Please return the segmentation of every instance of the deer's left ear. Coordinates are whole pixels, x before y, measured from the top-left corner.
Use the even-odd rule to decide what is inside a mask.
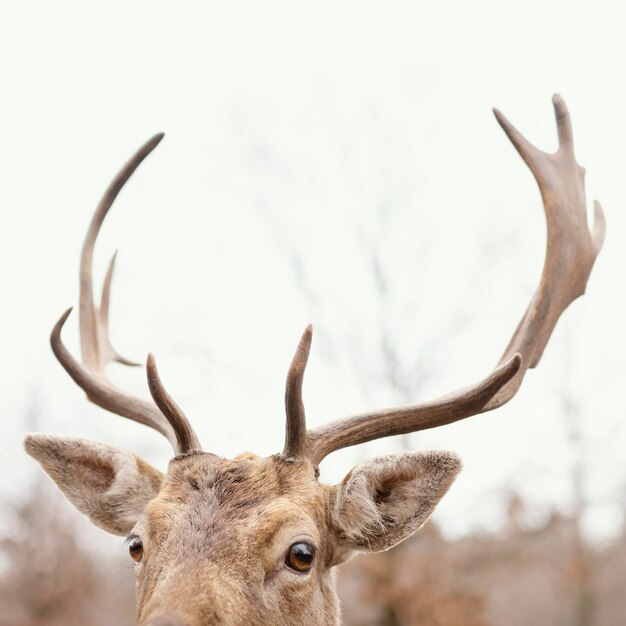
[[[338,486],[332,514],[334,528],[339,546],[337,562],[344,560],[350,551],[382,551],[390,548],[407,538],[425,523],[439,501],[448,490],[462,466],[460,459],[454,453],[441,451],[429,451],[418,453],[404,453],[373,459],[357,465]]]
[[[148,503],[158,495],[161,486],[162,474],[139,457],[121,448],[75,438],[60,438],[39,434],[29,434],[24,443],[27,454],[36,459],[76,508],[88,517],[96,525],[110,533],[118,535],[128,534],[142,514]]]

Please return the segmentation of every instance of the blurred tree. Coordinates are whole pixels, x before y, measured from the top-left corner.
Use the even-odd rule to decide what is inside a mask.
[[[500,533],[492,535],[474,534],[455,541],[445,540],[432,522],[394,551],[351,560],[340,568],[339,587],[347,626],[437,626],[441,625],[476,626],[527,626],[535,623],[544,626],[572,626],[581,618],[580,599],[578,519],[555,512],[539,527],[530,527],[525,521],[523,500],[513,495],[509,509],[511,516]],[[585,543],[585,566],[592,589],[593,611],[581,613],[592,626],[624,626],[626,611],[626,528],[615,540],[601,547]]]
[[[122,565],[106,555],[85,550],[80,544],[70,516],[65,513],[56,495],[44,482],[43,476],[37,483],[31,497],[14,510],[9,533],[0,543],[0,558],[3,565],[0,577],[0,626],[123,626],[133,624],[134,596],[132,568],[126,571],[122,579],[118,581]]]
[[[424,529],[392,551],[355,559],[343,566],[340,573],[340,588],[345,608],[344,617],[347,626],[356,625],[404,626],[418,624],[422,626],[489,626],[484,616],[485,606],[481,588],[473,589],[468,583],[467,570],[472,568],[471,564],[465,561],[462,553],[456,553],[449,542],[444,539],[434,524],[429,523]]]

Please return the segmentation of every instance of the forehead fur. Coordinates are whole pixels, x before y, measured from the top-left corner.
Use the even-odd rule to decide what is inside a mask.
[[[242,455],[231,460],[223,459],[211,454],[194,453],[174,458],[170,463],[164,484],[163,494],[165,498],[176,500],[182,496],[188,497],[190,493],[211,491],[218,504],[244,509],[254,506],[269,498],[273,499],[289,494],[296,494],[300,488],[304,490],[317,484],[316,469],[308,460],[288,461],[277,455],[265,458],[261,458],[251,454]]]
[[[290,517],[309,517],[316,525],[323,521],[327,511],[328,489],[317,482],[317,469],[308,461],[288,461],[277,455],[265,458],[247,455],[228,460],[209,454],[196,453],[172,459],[160,495],[148,506],[147,517],[149,534],[167,534],[167,529],[180,524],[201,530],[205,538],[202,542],[205,547],[210,545],[215,549],[221,536],[228,537],[239,524],[255,524],[255,542],[269,539],[276,526]]]

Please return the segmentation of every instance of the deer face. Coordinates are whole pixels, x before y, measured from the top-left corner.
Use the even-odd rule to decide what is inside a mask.
[[[311,622],[306,617],[314,613],[319,624],[333,624],[337,615],[330,566],[335,549],[325,521],[331,491],[317,483],[314,467],[309,463],[288,463],[277,457],[262,459],[249,455],[229,461],[206,454],[193,454],[171,462],[161,490],[130,533],[143,543],[143,555],[136,565],[139,621],[142,625],[154,618],[171,616],[188,626],[211,624],[299,624]]]
[[[339,615],[332,568],[357,551],[382,551],[405,539],[425,522],[460,470],[460,462],[452,453],[438,452],[393,455],[358,464],[337,487],[319,483],[317,469],[309,460],[290,460],[278,455],[262,458],[247,454],[228,461],[209,453],[193,452],[173,458],[165,476],[126,450],[77,439],[60,439],[42,435],[30,435],[26,441],[26,450],[38,460],[71,501],[97,525],[110,532],[128,537],[130,555],[135,561],[137,588],[137,621],[142,626],[192,626],[256,624],[337,624]]]

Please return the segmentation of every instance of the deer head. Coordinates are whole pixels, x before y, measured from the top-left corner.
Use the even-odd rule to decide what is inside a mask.
[[[132,396],[110,383],[103,370],[110,359],[132,365],[113,350],[108,336],[108,308],[114,258],[106,275],[100,307],[95,307],[92,290],[92,255],[100,226],[122,186],[163,137],[159,134],[142,147],[111,183],[93,217],[83,246],[80,267],[80,331],[82,362],[75,359],[62,342],[61,331],[71,310],[63,315],[52,331],[51,346],[58,360],[91,401],[104,409],[154,428],[169,440],[175,452],[164,475],[130,451],[99,443],[37,434],[26,437],[25,447],[80,511],[104,531],[128,537],[130,555],[136,564],[137,623],[143,626],[202,626],[212,624],[337,624],[340,620],[332,568],[356,552],[387,550],[408,537],[424,524],[459,472],[461,463],[453,453],[440,451],[397,454],[368,461],[355,466],[338,486],[320,484],[318,464],[333,451],[375,439],[440,426],[500,407],[515,395],[528,368],[536,366],[560,314],[583,292],[604,236],[604,216],[596,201],[594,229],[588,229],[584,188],[584,171],[575,161],[569,113],[560,96],[553,97],[559,140],[558,152],[549,155],[532,146],[496,109],[496,118],[536,178],[544,201],[548,230],[547,254],[539,286],[495,370],[480,382],[430,402],[361,414],[308,431],[302,397],[302,384],[312,338],[310,325],[304,332],[288,372],[285,397],[286,431],[284,451],[264,459],[247,453],[231,460],[204,451],[187,418],[163,387],[152,354],[147,359],[148,386],[154,403]]]

